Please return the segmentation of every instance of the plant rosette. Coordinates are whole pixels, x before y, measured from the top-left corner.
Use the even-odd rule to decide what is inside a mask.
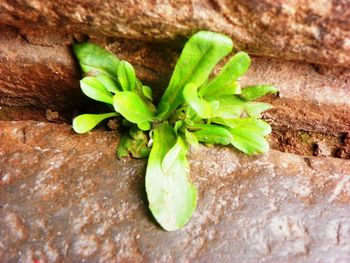
[[[176,65],[169,84],[157,105],[153,101],[151,88],[142,84],[138,78],[132,65],[125,61],[120,60],[110,52],[92,43],[75,44],[73,49],[85,76],[80,82],[81,89],[86,96],[107,105],[111,112],[99,114],[83,114],[73,119],[73,129],[78,133],[86,133],[104,120],[111,118],[118,118],[124,131],[116,151],[119,159],[130,155],[135,158],[148,158],[145,185],[150,209],[155,219],[165,230],[172,231],[182,228],[190,219],[195,210],[197,202],[197,191],[195,185],[191,182],[189,164],[187,157],[189,146],[196,147],[200,142],[209,145],[217,144],[234,147],[248,155],[263,153],[270,149],[265,137],[272,131],[268,123],[260,119],[261,113],[271,108],[270,104],[253,101],[265,95],[277,93],[277,89],[269,85],[260,85],[241,88],[238,79],[245,74],[250,65],[250,59],[247,53],[239,52],[233,55],[215,77],[209,78],[217,63],[232,52],[233,44],[230,38],[219,33],[200,31],[192,36],[185,45]]]

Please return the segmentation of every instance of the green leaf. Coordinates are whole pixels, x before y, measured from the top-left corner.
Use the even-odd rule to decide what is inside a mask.
[[[148,121],[145,121],[137,123],[138,126],[141,130],[146,131],[151,129],[151,125]]]
[[[267,103],[259,102],[250,102],[245,104],[245,110],[249,116],[254,117],[260,117],[261,113],[268,110],[272,108],[272,105]]]
[[[118,116],[118,114],[114,112],[110,113],[98,114],[83,114],[78,116],[73,119],[73,128],[75,132],[80,133],[80,134],[85,133],[93,129],[97,124],[106,119],[111,117]]]
[[[228,95],[230,96],[214,97],[213,96],[212,101],[218,101],[218,108],[212,113],[212,117],[221,117],[225,119],[230,119],[239,117],[243,114],[245,113],[245,107],[246,101],[234,95]]]
[[[185,86],[183,93],[184,99],[197,114],[199,117],[204,118],[209,118],[211,114],[212,111],[210,103],[209,103],[202,99],[198,98],[197,91],[197,86],[192,84],[193,83],[190,83]]]
[[[142,92],[144,96],[150,100],[152,100],[152,89],[148,86],[142,86]]]
[[[139,125],[143,129],[150,129],[150,125],[146,123],[154,121],[154,114],[149,109],[145,103],[136,93],[128,91],[124,91],[116,94],[113,98],[113,104],[115,111],[120,113],[126,119],[131,122]]]
[[[229,94],[237,94],[241,91],[239,86],[236,81],[239,77],[244,75],[248,69],[250,65],[250,59],[248,54],[244,52],[239,52],[233,56],[225,65],[218,75],[206,85],[202,86],[199,91],[200,96],[207,96]],[[225,93],[221,92],[225,91]]]
[[[132,157],[135,158],[146,158],[149,156],[150,150],[147,145],[148,145],[148,139],[146,135],[141,131],[136,129],[131,129],[130,134],[133,134],[134,138],[132,138],[129,136],[124,134],[122,137],[120,142],[117,148],[117,155],[119,159],[126,157],[131,153]]]
[[[82,90],[85,95],[92,99],[110,104],[113,104],[113,98],[112,94],[108,92],[102,84],[94,77],[85,77],[80,81],[80,85]]]
[[[217,110],[213,111],[211,118],[212,117],[220,117],[224,119],[232,119],[240,117],[247,115],[253,117],[259,117],[261,113],[273,107],[268,103],[256,102],[247,101],[243,99],[236,95],[226,95],[228,96],[214,97],[210,97],[211,102],[215,100],[219,102],[219,106]]]
[[[191,145],[193,147],[198,147],[199,145],[199,144],[197,137],[194,135],[195,134],[187,130],[185,132],[185,136],[187,143]]]
[[[121,139],[117,148],[116,154],[117,152],[117,157],[120,159],[127,157],[129,154],[129,150],[128,150],[130,146],[131,142],[131,140],[129,136],[125,135],[124,134],[121,138]]]
[[[180,129],[183,125],[183,121],[179,120],[178,122],[177,120],[174,126],[174,130],[177,135],[178,135],[179,128]]]
[[[102,73],[106,74],[115,79],[117,79],[117,71],[119,60],[115,55],[99,46],[95,44],[89,43],[83,43],[79,44],[73,44],[73,50],[75,54],[78,59],[82,70],[85,74],[91,71]]]
[[[204,83],[219,60],[220,60],[230,52],[232,51],[233,45],[232,40],[228,37],[224,35],[212,32],[204,31],[200,31],[192,36],[187,42],[177,63],[169,84],[160,102],[162,104],[167,103],[169,106],[166,112],[159,111],[159,115],[161,115],[162,119],[166,119],[170,114],[179,105],[183,102],[183,90],[187,83],[192,83],[198,87]]]
[[[211,120],[212,122],[227,126],[231,128],[241,128],[243,127],[255,132],[259,133],[260,135],[265,136],[271,133],[271,126],[266,122],[262,120],[254,118],[243,118],[229,119],[215,118]]]
[[[232,136],[233,134],[232,145],[241,151],[249,155],[254,154],[267,152],[269,149],[269,145],[265,138],[258,132],[253,131],[248,128],[244,127],[239,127],[235,128],[229,128],[227,129],[231,132]]]
[[[232,136],[231,134],[226,128],[215,125],[200,125],[203,127],[199,130],[194,132],[194,134],[198,140],[198,141],[206,143],[215,144],[227,145],[231,143],[232,141]]]
[[[118,79],[124,91],[132,91],[135,89],[136,81],[136,74],[134,69],[131,64],[126,61],[121,61],[119,64],[117,71],[118,77]]]
[[[120,91],[118,87],[118,86],[114,80],[107,75],[103,74],[99,74],[95,77],[104,87],[104,88],[110,92],[114,93],[114,94]]]
[[[171,126],[167,124],[159,124],[154,131],[153,142],[153,146],[149,157],[146,175],[146,189],[150,210],[157,221],[166,231],[173,231],[179,229],[185,225],[191,217],[196,207],[196,199],[197,193],[195,187],[189,180],[189,164],[186,157],[187,152],[187,148],[181,137],[176,138],[176,134]]]
[[[252,86],[244,88],[241,93],[240,96],[245,99],[250,101],[255,100],[265,95],[270,94],[274,94],[278,92],[277,88],[273,87],[275,86],[265,85],[255,85],[257,86]]]

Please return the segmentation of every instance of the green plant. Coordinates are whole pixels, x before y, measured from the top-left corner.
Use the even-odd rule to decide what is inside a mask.
[[[96,45],[88,43],[74,45],[74,52],[86,77],[80,81],[82,91],[90,98],[108,104],[113,112],[101,114],[83,114],[73,119],[73,129],[79,133],[85,133],[107,118],[118,117],[126,130],[117,149],[117,154],[119,158],[131,155],[136,158],[149,158],[146,174],[146,190],[150,209],[154,217],[163,228],[169,231],[178,229],[185,225],[191,217],[195,209],[197,200],[197,192],[189,177],[189,164],[187,158],[189,145],[196,147],[198,143],[232,145],[246,154],[253,154],[267,152],[269,146],[265,138],[271,131],[270,125],[259,118],[262,112],[272,107],[268,104],[252,101],[266,94],[278,92],[274,87],[266,85],[251,86],[241,89],[238,80],[249,68],[250,60],[249,55],[241,51],[231,57],[216,77],[209,79],[210,74],[218,62],[233,50],[233,42],[226,36],[213,32],[199,31],[188,40],[177,63],[170,82],[157,107],[153,104],[152,90],[138,79],[132,66],[127,61],[121,61],[112,54]]]

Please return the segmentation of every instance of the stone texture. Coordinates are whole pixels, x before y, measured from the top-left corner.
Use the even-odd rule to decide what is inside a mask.
[[[75,33],[100,36],[129,38],[150,41],[166,41],[182,39],[201,29],[223,32],[233,37],[238,48],[243,49],[260,56],[272,56],[287,59],[308,61],[314,63],[329,64],[350,67],[350,2],[346,0],[342,1],[331,1],[319,0],[315,1],[303,0],[292,1],[272,0],[254,1],[209,0],[203,1],[194,0],[172,1],[92,1],[48,1],[24,0],[17,1],[7,0],[2,0],[0,7],[0,23],[7,24],[17,27],[23,33],[31,36],[49,32],[64,35]],[[45,37],[40,42],[52,41],[55,39]]]
[[[27,44],[26,40],[22,38],[13,29],[6,27],[0,27],[0,103],[15,106],[22,106],[33,105],[41,108],[46,107],[55,108],[71,108],[87,101],[81,93],[78,80],[80,76],[78,68],[71,54],[68,46],[59,45],[47,46],[39,46]]]
[[[166,262],[172,261],[183,262],[281,261],[288,262],[346,262],[350,260],[350,170],[349,161],[327,158],[305,158],[273,151],[265,155],[249,157],[240,154],[230,148],[201,148],[190,153],[191,175],[199,190],[198,208],[189,224],[181,231],[167,233],[157,226],[149,213],[145,199],[144,182],[145,161],[129,159],[120,161],[116,159],[114,149],[118,142],[118,135],[112,132],[96,131],[83,136],[75,134],[67,125],[25,122],[0,122],[0,257],[4,262],[15,261],[31,262],[35,261],[104,262],[118,261],[137,262],[149,261]]]

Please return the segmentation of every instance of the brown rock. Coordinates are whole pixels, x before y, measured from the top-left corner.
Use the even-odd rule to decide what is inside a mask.
[[[203,147],[190,153],[191,174],[199,190],[198,207],[189,224],[182,230],[170,233],[164,231],[157,226],[147,209],[144,188],[145,161],[131,159],[117,160],[114,151],[119,137],[113,132],[96,131],[85,135],[74,134],[69,126],[36,122],[0,122],[0,232],[1,236],[0,257],[3,261],[55,260],[60,261],[158,261],[162,262],[177,261],[221,262],[244,261],[302,261],[307,262],[330,261],[349,261],[350,225],[350,168],[348,161],[328,158],[306,158],[272,151],[266,155],[247,157],[229,148],[209,148]],[[21,227],[25,234],[14,240],[11,229]],[[12,228],[7,227],[11,218]]]
[[[47,46],[30,45],[11,28],[5,27],[0,27],[0,104],[15,106],[25,106],[32,105],[41,108],[49,107],[53,109],[72,108],[82,104],[87,101],[80,91],[78,80],[81,76],[68,46],[59,45]]]
[[[293,1],[270,0],[258,1],[253,0],[245,1],[230,1],[226,0],[204,1],[193,0],[164,2],[142,1],[70,1],[66,0],[58,2],[52,0],[43,2],[32,0],[13,1],[3,0],[0,6],[0,23],[11,25],[20,29],[22,33],[27,34],[29,39],[41,35],[46,36],[38,42],[54,42],[56,34],[71,35],[76,33],[97,36],[129,38],[150,41],[168,41],[188,37],[194,32],[204,29],[226,33],[234,39],[238,48],[260,56],[271,56],[291,60],[305,60],[313,63],[328,64],[350,67],[350,5],[348,1],[326,1],[322,0],[314,1],[303,0]],[[52,37],[47,37],[47,32],[54,32]]]

